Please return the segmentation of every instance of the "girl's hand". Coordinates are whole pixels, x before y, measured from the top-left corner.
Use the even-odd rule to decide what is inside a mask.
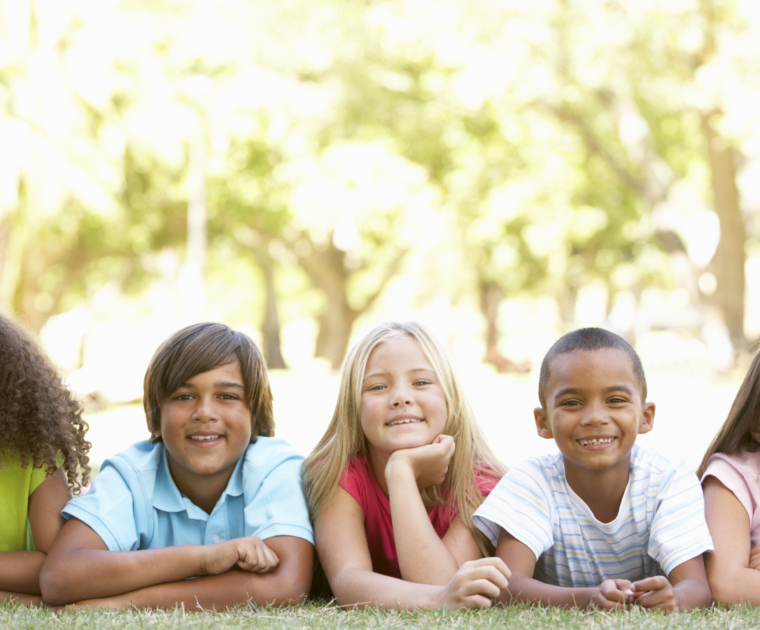
[[[760,570],[760,547],[755,547],[751,549],[749,561],[749,568],[756,570]]]
[[[635,592],[632,584],[629,580],[621,579],[609,579],[604,581],[600,584],[592,595],[589,605],[608,610],[620,607],[624,608],[635,601],[635,597],[640,593]]]
[[[664,576],[656,576],[633,582],[633,589],[637,592],[636,603],[645,608],[656,608],[661,610],[674,611],[678,609],[678,604],[673,585]]]
[[[493,602],[508,585],[508,581],[511,576],[511,572],[505,563],[500,558],[492,557],[464,563],[454,575],[448,584],[441,589],[436,601],[439,607],[446,607],[452,609],[465,607],[472,608],[489,608]]]
[[[275,570],[279,564],[279,560],[275,553],[259,538],[255,536],[250,536],[233,539],[216,545],[203,545],[202,574],[207,575],[216,575],[227,572],[235,566],[247,571],[262,574]]]
[[[392,467],[402,462],[410,467],[415,478],[418,488],[422,489],[442,484],[450,462],[455,452],[455,444],[452,436],[438,435],[431,444],[413,448],[399,450],[394,452],[389,459],[386,468],[386,480]]]

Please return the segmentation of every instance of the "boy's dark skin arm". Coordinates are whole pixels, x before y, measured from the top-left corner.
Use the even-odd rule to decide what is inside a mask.
[[[709,606],[711,602],[711,594],[707,582],[702,555],[691,559],[674,568],[670,574],[670,581],[661,575],[633,582],[626,580],[606,580],[596,587],[572,588],[546,584],[532,578],[537,558],[526,545],[502,529],[495,554],[510,567],[512,574],[508,589],[502,592],[498,601],[506,603],[517,601],[564,607],[613,609],[619,606],[635,603],[645,608],[655,608],[663,610],[684,610]]]
[[[44,567],[41,580],[43,598],[48,605],[76,604],[80,607],[98,608],[153,607],[175,607],[183,604],[187,610],[220,609],[251,601],[257,604],[299,603],[309,590],[313,563],[313,546],[307,541],[296,537],[282,536],[267,539],[265,545],[280,559],[274,570],[263,574],[237,569],[238,561],[246,550],[246,539],[237,539],[214,545],[188,545],[128,552],[112,552],[91,528],[73,517],[64,528]],[[185,578],[206,575],[192,580]]]
[[[65,522],[60,512],[71,497],[68,490],[67,480],[63,470],[59,469],[44,481],[34,490],[29,499],[29,520],[36,551],[0,552],[0,601],[7,600],[29,605],[38,605],[42,602],[40,586],[40,573],[48,551],[51,547],[56,536]]]

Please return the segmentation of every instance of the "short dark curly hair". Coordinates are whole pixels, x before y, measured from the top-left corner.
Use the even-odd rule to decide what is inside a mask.
[[[160,441],[161,405],[169,396],[192,377],[238,360],[244,382],[246,403],[251,412],[251,422],[252,436],[274,437],[275,426],[273,411],[273,399],[264,358],[255,343],[246,335],[219,323],[199,323],[179,330],[162,343],[153,355],[144,377],[144,396],[143,401],[148,428],[153,443]]]
[[[75,494],[91,480],[88,453],[91,445],[85,438],[88,427],[82,416],[82,407],[64,384],[60,375],[31,333],[8,317],[0,314],[0,431],[3,436],[0,454],[19,458],[24,469],[30,464],[36,468],[45,468],[47,476],[52,475],[61,463],[66,473],[70,490]]]
[[[558,356],[579,351],[594,351],[604,349],[618,349],[625,353],[629,358],[633,372],[640,389],[642,401],[646,401],[647,393],[647,385],[644,370],[640,359],[638,355],[628,342],[618,335],[605,329],[591,327],[578,329],[563,336],[550,348],[542,362],[539,379],[539,399],[542,407],[546,408],[545,392],[550,376],[550,370],[551,362]]]

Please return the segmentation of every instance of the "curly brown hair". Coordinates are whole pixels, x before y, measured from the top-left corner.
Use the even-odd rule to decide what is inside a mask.
[[[88,426],[82,418],[82,407],[63,383],[61,376],[30,333],[6,316],[0,314],[0,432],[4,437],[0,453],[19,457],[23,469],[31,463],[36,468],[45,468],[48,476],[52,475],[61,463],[66,473],[72,493],[79,493],[82,486],[89,484],[90,474],[88,451],[92,445],[84,439]]]

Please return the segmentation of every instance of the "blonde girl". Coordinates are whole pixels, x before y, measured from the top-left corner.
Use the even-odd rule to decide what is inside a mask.
[[[304,463],[304,482],[314,523],[317,552],[338,605],[366,605],[386,607],[486,607],[507,585],[509,571],[500,559],[484,558],[491,551],[470,517],[506,470],[490,449],[466,399],[451,358],[444,346],[420,324],[388,323],[375,328],[351,350],[344,363],[338,399],[332,421],[318,445]]]
[[[706,519],[714,544],[714,551],[705,554],[705,566],[710,587],[714,598],[723,605],[746,603],[756,606],[760,605],[760,351],[754,357],[744,380],[740,387],[726,420],[708,449],[698,470],[705,496]]]

